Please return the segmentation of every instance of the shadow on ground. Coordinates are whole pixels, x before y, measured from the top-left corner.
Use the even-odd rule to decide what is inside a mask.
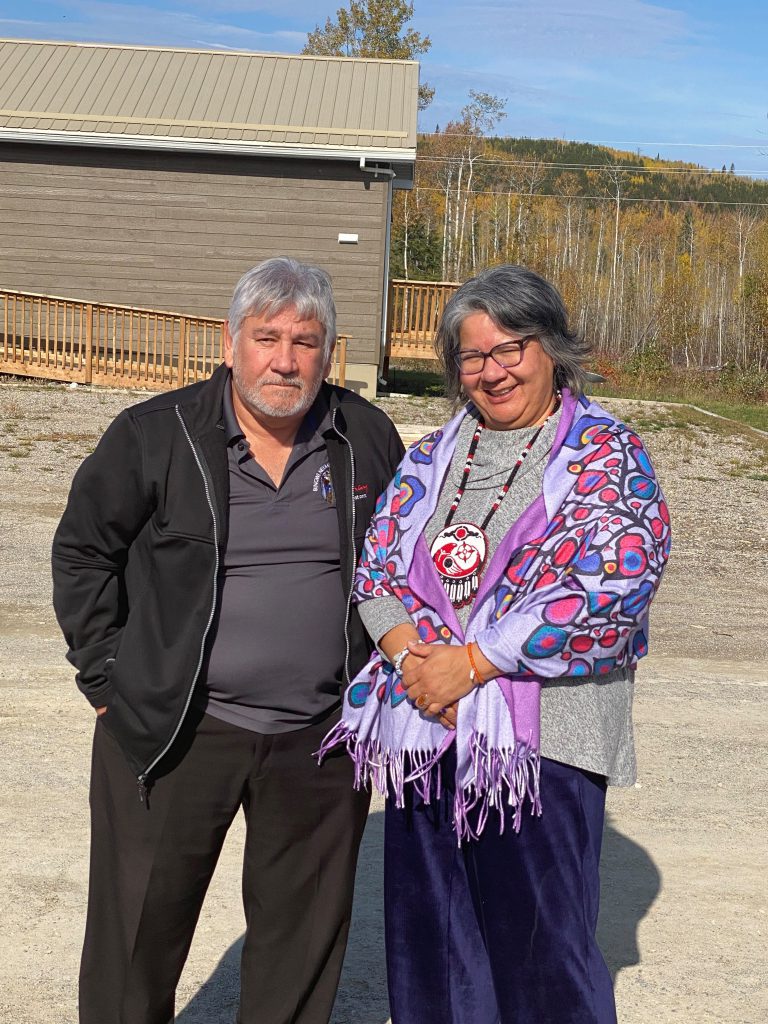
[[[598,929],[598,940],[615,983],[619,970],[639,963],[638,926],[660,893],[662,880],[660,872],[645,849],[616,829],[609,815],[604,833],[601,863],[601,908]]]
[[[243,935],[229,947],[212,974],[186,1006],[175,1018],[176,1024],[209,1024],[214,1021],[224,1024],[231,1024],[235,1021],[239,995],[240,960],[243,941]]]
[[[348,950],[332,1024],[385,1024],[389,1017],[386,990],[383,938],[383,812],[370,814],[361,850],[355,892],[355,909]],[[662,888],[660,872],[644,848],[617,830],[609,817],[606,825],[601,863],[601,909],[598,937],[614,981],[621,969],[639,963],[638,927]],[[242,945],[242,936],[226,952],[211,976],[176,1018],[177,1024],[229,1024],[235,1020],[239,983],[239,963]]]

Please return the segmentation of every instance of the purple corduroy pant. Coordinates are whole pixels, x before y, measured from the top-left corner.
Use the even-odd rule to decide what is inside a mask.
[[[405,808],[399,810],[388,800],[385,827],[385,906],[388,980],[393,1024],[616,1024],[616,1012],[610,975],[595,938],[599,901],[599,862],[604,816],[606,783],[604,777],[542,758],[541,783],[543,815],[539,818],[524,815],[520,833],[513,832],[511,812],[500,836],[497,817],[493,811],[480,838],[458,847],[451,823],[455,755],[451,749],[444,757],[442,799],[427,806],[409,785]]]

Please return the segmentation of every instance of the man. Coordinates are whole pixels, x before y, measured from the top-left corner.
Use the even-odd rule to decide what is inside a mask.
[[[355,565],[374,504],[402,455],[402,444],[387,417],[352,392],[325,384],[336,336],[335,309],[328,274],[290,259],[276,257],[248,271],[235,288],[224,334],[224,362],[208,381],[152,398],[120,414],[77,474],[53,545],[54,602],[80,688],[97,712],[91,788],[92,833],[89,903],[80,980],[80,1024],[170,1024],[175,992],[204,897],[229,825],[242,806],[247,824],[243,876],[246,931],[242,960],[239,1024],[324,1024],[330,1016],[347,938],[356,857],[367,811],[366,795],[353,791],[353,764],[344,753],[318,768],[312,756],[339,711],[341,690],[365,663],[371,648],[349,596]]]

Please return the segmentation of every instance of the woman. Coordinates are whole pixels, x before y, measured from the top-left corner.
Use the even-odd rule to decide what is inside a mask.
[[[634,665],[647,651],[647,613],[669,550],[669,516],[646,452],[636,434],[583,395],[585,343],[570,331],[559,292],[533,271],[503,265],[486,271],[460,288],[444,310],[437,338],[450,396],[465,403],[456,418],[409,449],[371,524],[354,591],[362,617],[380,650],[347,690],[342,719],[323,747],[344,741],[356,763],[358,785],[370,779],[387,795],[385,877],[387,960],[393,1024],[608,1024],[616,1019],[610,975],[595,940],[599,893],[598,869],[607,783],[629,785],[636,780],[631,715]]]

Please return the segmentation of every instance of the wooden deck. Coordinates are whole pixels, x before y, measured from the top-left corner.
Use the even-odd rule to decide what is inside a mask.
[[[34,293],[0,289],[0,373],[86,384],[166,390],[208,378],[222,360],[223,340],[223,320],[127,306],[118,306]],[[339,335],[330,379],[335,383],[344,384],[348,335]]]
[[[86,384],[166,390],[208,378],[222,360],[222,320],[131,306],[120,306],[28,292],[0,289],[0,373]],[[457,282],[432,282],[393,280],[390,284],[387,333],[389,357],[435,360],[434,340],[441,313],[459,286]],[[329,380],[344,385],[349,335],[339,335]]]
[[[391,358],[436,359],[434,341],[440,316],[446,304],[460,285],[454,282],[430,282],[397,280],[390,282],[388,326],[388,353]]]

